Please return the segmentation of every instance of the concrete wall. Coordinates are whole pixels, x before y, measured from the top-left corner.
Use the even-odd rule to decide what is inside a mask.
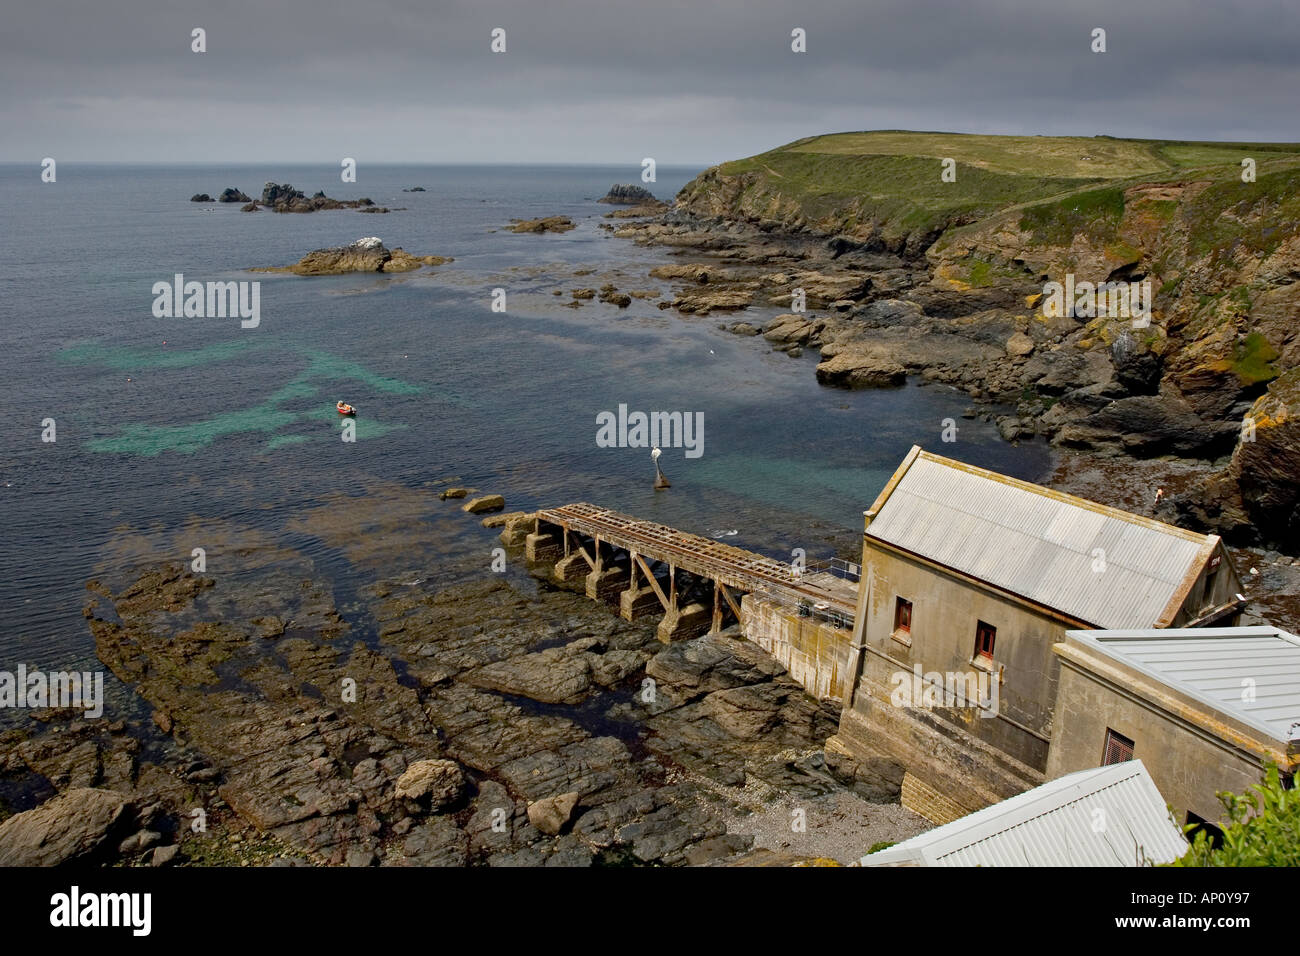
[[[860,689],[886,705],[895,686],[893,675],[919,664],[923,672],[970,673],[986,668],[998,682],[998,717],[961,720],[964,730],[1041,772],[1046,766],[1047,753],[1059,665],[1051,647],[1061,639],[1068,625],[1010,599],[974,586],[959,577],[872,544],[869,540],[864,552],[864,579],[869,585],[861,634],[868,652],[863,654]],[[992,666],[975,659],[976,625],[981,620],[997,629]],[[893,637],[896,597],[912,601],[911,647]]]
[[[1269,748],[1261,739],[1254,748],[1241,746],[1243,734],[1224,724],[1215,729],[1202,707],[1190,701],[1182,705],[1188,711],[1202,710],[1202,720],[1189,720],[1147,695],[1170,693],[1142,681],[1111,680],[1067,659],[1062,664],[1058,705],[1059,727],[1050,751],[1047,770],[1048,779],[1101,765],[1108,728],[1134,741],[1134,758],[1141,758],[1166,802],[1174,809],[1176,823],[1185,824],[1188,810],[1213,823],[1221,818],[1224,809],[1215,794],[1220,791],[1243,792],[1262,779],[1262,758]],[[1285,755],[1275,751],[1274,755],[1286,770]]]
[[[857,672],[851,707],[845,707],[836,739],[853,754],[894,756],[921,782],[969,813],[1044,782],[1060,666],[1052,648],[1070,625],[1036,609],[973,584],[952,574],[866,540],[856,637],[863,649],[850,664]],[[995,708],[900,706],[893,698],[900,676],[909,681],[917,664],[924,674],[965,675],[985,672],[998,684]],[[997,628],[992,665],[975,659],[977,620]],[[910,645],[893,635],[896,598],[912,601]],[[942,819],[951,809],[931,808]]]
[[[842,700],[846,689],[842,686],[847,669],[852,632],[811,617],[801,617],[791,606],[747,594],[741,600],[741,629],[746,638],[760,646],[787,669],[791,677],[803,685],[806,691],[814,697]]]

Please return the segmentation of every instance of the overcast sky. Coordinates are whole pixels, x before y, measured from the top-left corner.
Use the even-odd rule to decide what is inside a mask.
[[[1243,140],[1300,140],[1300,0],[612,0],[22,0],[7,5],[0,34],[0,161],[38,162],[46,155],[62,161],[339,162],[571,162],[712,165],[815,133],[878,128]],[[791,29],[806,29],[808,53],[790,52]],[[1089,51],[1094,27],[1107,29],[1107,53]],[[490,53],[490,31],[506,30],[507,53]],[[190,52],[194,27],[207,30],[207,53]]]

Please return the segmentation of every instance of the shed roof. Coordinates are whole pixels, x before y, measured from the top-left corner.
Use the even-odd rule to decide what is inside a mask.
[[[1284,747],[1293,736],[1292,726],[1300,721],[1300,637],[1271,626],[1247,627],[1077,631],[1066,631],[1066,639],[1113,658],[1219,713],[1260,731]]]
[[[1219,538],[1200,534],[913,448],[875,503],[866,535],[1002,589],[1097,628],[1125,628],[1158,626],[1171,620],[1198,574],[1218,545]]]
[[[1183,856],[1188,845],[1142,761],[1131,761],[1072,773],[861,859],[862,865],[979,866],[1140,866],[1146,862],[1165,863]]]

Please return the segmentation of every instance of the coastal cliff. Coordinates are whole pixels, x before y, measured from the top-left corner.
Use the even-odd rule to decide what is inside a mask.
[[[996,420],[1009,440],[1041,433],[1059,447],[1139,457],[1176,456],[1205,463],[1206,479],[1167,505],[1185,522],[1219,530],[1234,541],[1268,543],[1294,552],[1300,539],[1300,485],[1290,464],[1300,457],[1300,436],[1288,416],[1294,412],[1300,345],[1292,318],[1300,307],[1300,145],[1184,143],[1096,138],[1008,137],[886,131],[815,137],[705,171],[680,190],[673,211],[657,220],[625,226],[618,233],[641,241],[696,249],[727,262],[706,284],[710,295],[741,291],[755,304],[787,305],[801,288],[813,313],[783,315],[762,330],[777,348],[820,347],[819,380],[846,388],[897,384],[908,374],[957,385],[978,401],[1016,407]],[[1124,300],[1099,298],[1088,298],[1100,283],[1123,290]],[[1050,296],[1052,282],[1070,290],[1070,302]],[[1146,310],[1125,308],[1129,289]]]

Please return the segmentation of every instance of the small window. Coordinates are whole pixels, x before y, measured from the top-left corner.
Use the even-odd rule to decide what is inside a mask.
[[[897,634],[910,634],[910,630],[912,615],[912,602],[897,596],[894,623],[894,632]]]
[[[982,621],[977,621],[975,656],[992,660],[993,658],[996,635],[996,628]]]
[[[1108,728],[1102,762],[1103,766],[1125,762],[1133,759],[1135,745],[1133,741]]]

